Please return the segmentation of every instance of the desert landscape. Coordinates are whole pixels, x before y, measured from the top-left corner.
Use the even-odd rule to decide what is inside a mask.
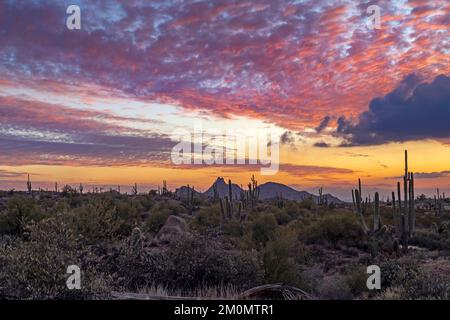
[[[82,183],[77,189],[67,185],[53,191],[33,190],[32,181],[27,182],[28,192],[2,191],[0,201],[0,297],[6,299],[315,299],[447,299],[450,286],[449,241],[450,200],[438,191],[434,199],[414,194],[414,176],[408,169],[405,150],[405,175],[390,199],[381,202],[378,193],[367,195],[360,180],[353,193],[353,203],[346,203],[320,190],[318,195],[297,191],[283,184],[267,183],[259,185],[253,176],[245,188],[219,178],[203,194],[192,187],[184,186],[173,191],[167,189],[165,180],[161,188],[143,194],[135,184],[130,195],[117,190],[85,192]],[[65,286],[66,279],[65,267],[76,264],[82,271],[83,285],[80,290],[70,291]],[[366,266],[376,264],[382,270],[381,290],[368,290]]]
[[[193,315],[220,319],[218,303],[247,310],[270,310],[269,316],[288,314],[303,315],[306,304],[316,311],[334,310],[321,305],[346,306],[329,300],[352,300],[349,314],[361,315],[353,305],[368,313],[379,300],[400,300],[402,311],[415,309],[402,306],[407,299],[422,309],[421,300],[449,300],[450,276],[450,55],[449,31],[450,1],[444,0],[138,0],[0,1],[0,298],[17,310],[14,300],[70,300],[68,310],[83,310],[73,306],[103,300],[129,315],[137,308],[122,308],[122,300],[144,301],[145,314],[155,306],[173,318]]]

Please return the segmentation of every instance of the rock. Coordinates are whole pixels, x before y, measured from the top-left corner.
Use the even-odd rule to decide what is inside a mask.
[[[154,244],[169,243],[178,238],[184,234],[188,233],[188,227],[186,221],[182,218],[177,216],[171,215],[167,219],[163,226],[159,231],[155,237],[152,242]]]

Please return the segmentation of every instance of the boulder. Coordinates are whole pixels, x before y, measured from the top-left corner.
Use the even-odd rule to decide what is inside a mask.
[[[158,232],[152,242],[155,244],[169,243],[177,239],[184,234],[188,233],[188,227],[186,221],[182,218],[177,216],[171,215],[167,219],[163,226]]]

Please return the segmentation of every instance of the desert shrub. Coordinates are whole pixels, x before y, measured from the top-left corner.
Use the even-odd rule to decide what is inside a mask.
[[[337,275],[328,276],[322,279],[322,281],[317,290],[317,294],[320,299],[329,300],[347,300],[352,299],[351,289],[348,284],[345,277],[337,274]]]
[[[246,224],[235,218],[233,218],[225,222],[224,230],[225,234],[226,234],[232,237],[243,237],[246,231]]]
[[[448,239],[445,239],[438,234],[427,232],[422,232],[418,231],[409,241],[410,245],[418,246],[419,247],[426,248],[430,250],[446,250],[450,249],[450,243]]]
[[[91,298],[98,294],[104,293],[107,285],[101,282],[103,278],[91,270],[83,269],[83,262],[79,259],[82,254],[82,248],[78,247],[76,238],[68,226],[58,218],[50,218],[30,226],[30,241],[22,241],[17,239],[13,244],[0,247],[0,286],[8,289],[8,294],[23,299],[80,299]],[[82,290],[68,290],[66,284],[67,276],[66,268],[72,264],[80,266],[82,270]]]
[[[150,195],[140,196],[139,197],[139,202],[142,207],[142,208],[144,211],[148,211],[152,209],[155,206],[156,202],[153,195],[148,194]]]
[[[252,224],[252,237],[255,243],[260,245],[264,245],[268,240],[272,238],[275,231],[278,225],[274,215],[267,213],[263,213],[254,220]]]
[[[381,275],[381,284],[382,288],[385,288],[393,286],[398,286],[411,279],[416,278],[419,274],[419,268],[417,263],[411,260],[395,261],[397,260],[390,260],[385,262],[380,265]]]
[[[152,210],[153,211],[166,211],[170,213],[172,215],[178,215],[187,213],[186,209],[180,202],[173,200],[168,200],[163,202],[159,202]]]
[[[299,205],[301,209],[302,208],[310,210],[313,209],[316,205],[314,201],[314,200],[308,198],[301,201]]]
[[[82,235],[87,243],[97,243],[103,240],[125,237],[129,235],[136,224],[140,222],[137,212],[132,207],[127,204],[116,206],[112,202],[105,198],[97,198],[80,208],[76,208],[66,215],[68,221],[76,234]]]
[[[442,299],[447,300],[449,296],[450,290],[450,284],[449,280],[440,275],[432,274],[425,272],[421,270],[417,277],[407,280],[403,285],[404,290],[403,293],[402,298],[407,300],[428,299]]]
[[[353,215],[347,214],[341,214],[337,215],[330,215],[326,216],[317,222],[311,225],[306,231],[304,236],[307,242],[312,243],[325,242],[334,246],[341,244],[351,246],[360,246],[364,238],[364,233]]]
[[[225,249],[221,244],[204,238],[187,236],[173,244],[168,253],[173,268],[168,271],[170,283],[181,288],[189,288],[193,289],[199,285],[208,286],[218,286],[222,284],[231,285],[241,288],[246,288],[260,284],[263,274],[260,261],[255,251],[245,251]]]
[[[355,297],[359,297],[363,292],[367,292],[368,291],[367,284],[367,279],[368,275],[366,272],[366,268],[364,267],[355,267],[351,270],[345,275],[345,279],[348,286],[352,295]]]
[[[167,219],[170,215],[170,213],[166,212],[152,212],[150,214],[146,220],[144,228],[145,228],[145,230],[151,233],[157,233],[161,228],[163,226]]]
[[[28,224],[32,222],[37,222],[41,220],[47,216],[38,205],[35,200],[24,196],[15,195],[8,200],[6,210],[0,214],[0,234],[20,234],[24,231]]]
[[[220,217],[219,213],[216,208],[211,207],[207,207],[205,208],[201,208],[197,213],[196,211],[195,217],[193,221],[193,225],[195,229],[199,230],[203,230],[216,227],[220,225]]]
[[[295,232],[278,229],[272,240],[268,241],[263,251],[263,257],[266,283],[276,283],[280,282],[296,286],[302,287],[303,285],[300,265],[305,263],[307,259],[307,251],[304,245],[298,241]]]
[[[150,211],[147,220],[146,218],[144,229],[152,233],[156,233],[163,226],[167,219],[171,215],[177,215],[181,214],[186,213],[186,210],[180,203],[173,200],[167,200],[169,201],[159,202],[154,205]]]
[[[447,299],[450,286],[449,279],[437,274],[431,274],[421,269],[419,265],[416,261],[408,260],[395,261],[391,260],[380,265],[382,279],[382,289],[384,290],[390,287],[396,287],[400,288],[401,296],[402,299]]]
[[[229,250],[211,240],[198,236],[185,236],[171,244],[167,251],[162,251],[156,248],[146,248],[141,240],[137,241],[129,239],[124,240],[118,252],[104,261],[105,265],[109,272],[117,274],[119,284],[130,290],[135,290],[153,285],[161,285],[170,289],[179,289],[189,292],[205,286],[215,286],[230,285],[240,288],[246,288],[260,284],[263,276],[261,264],[256,252],[249,251]]]
[[[147,287],[155,283],[166,282],[165,273],[170,263],[168,256],[156,250],[146,250],[145,245],[145,239],[141,231],[136,227],[129,238],[122,240],[120,244],[102,258],[99,267],[107,272],[116,276],[116,284],[126,289],[135,291],[139,289]]]

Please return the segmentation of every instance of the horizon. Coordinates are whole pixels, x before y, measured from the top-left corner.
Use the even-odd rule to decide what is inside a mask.
[[[5,1],[0,4],[0,190],[25,190],[28,173],[35,188],[52,189],[52,185],[121,186],[126,190],[135,183],[155,189],[166,179],[170,189],[189,184],[204,192],[219,176],[245,187],[253,173],[259,183],[275,182],[315,194],[319,188],[347,202],[360,177],[367,192],[379,191],[381,197],[390,195],[403,171],[403,151],[409,150],[409,167],[416,175],[416,194],[433,197],[437,188],[450,195],[450,144],[450,51],[448,23],[450,4],[445,1],[435,1],[424,6],[418,1],[373,1],[381,8],[380,27],[367,28],[369,17],[365,4],[343,1],[337,4],[329,1],[260,1],[256,3],[165,1],[123,3],[111,0],[107,5],[96,2],[80,0],[68,2],[43,1],[28,3]],[[235,135],[255,136],[258,129],[270,129],[280,137],[278,173],[266,176],[260,174],[260,165],[174,165],[169,154],[178,141],[173,140],[174,130],[192,131],[195,122],[201,122],[206,130],[231,131]],[[81,30],[66,29],[67,8],[70,3],[81,8]]]

